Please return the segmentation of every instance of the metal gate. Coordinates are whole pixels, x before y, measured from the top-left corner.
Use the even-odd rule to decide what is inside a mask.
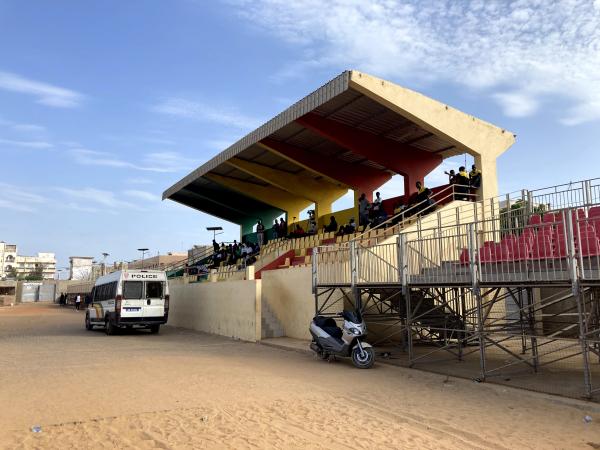
[[[56,295],[56,284],[47,284],[45,283],[40,286],[39,290],[38,301],[43,302],[54,302]]]
[[[22,284],[22,288],[21,301],[23,303],[35,302],[39,301],[39,294],[42,283],[27,282]]]

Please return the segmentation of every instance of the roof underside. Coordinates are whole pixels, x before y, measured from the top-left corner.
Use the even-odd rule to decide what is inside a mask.
[[[429,152],[445,158],[463,153],[448,139],[427,130],[383,104],[353,88],[350,82],[351,72],[345,72],[334,79],[283,112],[195,170],[164,192],[163,199],[168,198],[239,224],[242,217],[256,217],[258,212],[268,205],[214,181],[211,175],[218,175],[228,180],[239,181],[266,188],[278,189],[267,181],[227,163],[235,158],[281,172],[313,179],[335,181],[335,176],[308,168],[305,164],[266,148],[262,144],[265,139],[275,141],[303,151],[308,157],[336,162],[342,166],[348,164],[387,174],[396,174],[394,170],[379,161],[373,161],[359,151],[349,149],[300,124],[297,120],[308,114],[344,125],[365,134],[394,142],[416,150]],[[198,186],[203,187],[199,196]]]

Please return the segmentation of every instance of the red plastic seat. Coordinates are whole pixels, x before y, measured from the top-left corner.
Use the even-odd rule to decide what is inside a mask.
[[[557,257],[566,257],[568,252],[567,251],[567,243],[566,239],[563,235],[559,234],[558,236],[557,234],[557,238],[555,241],[555,253]]]
[[[542,223],[542,217],[538,214],[533,214],[529,219],[528,224],[531,225],[537,225]]]
[[[484,246],[479,249],[479,259],[482,264],[491,262],[495,262],[495,260],[494,256],[492,252],[492,248],[488,246]]]
[[[502,262],[511,261],[511,253],[507,244],[503,242],[496,244],[492,251],[493,257],[496,261]]]
[[[554,213],[545,213],[543,216],[543,223],[552,223],[558,220],[558,219]]]
[[[588,212],[588,217],[600,217],[600,206],[596,206],[591,208],[590,209]]]
[[[581,235],[581,239],[579,245],[580,251],[582,256],[595,256],[600,255],[600,242],[594,233],[590,233],[583,235]]]
[[[545,235],[538,235],[534,241],[533,245],[531,249],[531,257],[534,259],[542,259],[551,258],[554,256],[554,252],[552,244],[549,236]]]
[[[461,265],[466,265],[470,263],[470,261],[469,252],[467,248],[463,248],[460,255],[459,260]]]

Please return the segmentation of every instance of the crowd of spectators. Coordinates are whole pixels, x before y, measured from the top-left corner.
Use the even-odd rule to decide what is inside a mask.
[[[235,265],[241,258],[244,262],[244,265],[250,265],[256,261],[256,257],[260,250],[260,246],[251,242],[242,242],[240,245],[235,239],[233,243],[228,244],[222,243],[219,245],[213,238],[213,255],[211,268],[218,268],[222,262],[226,265]]]

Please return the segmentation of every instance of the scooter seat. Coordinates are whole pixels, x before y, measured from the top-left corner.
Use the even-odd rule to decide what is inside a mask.
[[[314,323],[325,332],[334,338],[341,339],[343,334],[342,330],[338,327],[336,321],[330,317],[317,316],[313,318]]]

